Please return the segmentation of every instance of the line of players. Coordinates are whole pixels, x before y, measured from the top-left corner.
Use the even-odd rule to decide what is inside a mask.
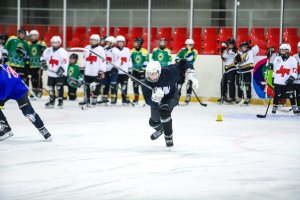
[[[231,38],[226,43],[222,43],[221,53],[221,57],[223,61],[223,67],[224,71],[221,82],[221,97],[220,102],[249,104],[251,97],[252,71],[254,66],[254,58],[257,54],[260,48],[256,45],[251,46],[248,42],[242,42],[240,45],[240,50],[238,50],[235,40]],[[298,44],[298,53],[293,56],[291,54],[291,45],[284,43],[280,45],[278,52],[275,52],[273,47],[268,48],[267,62],[268,68],[267,73],[269,74],[270,84],[273,88],[274,91],[272,96],[274,96],[273,107],[272,113],[276,113],[279,104],[281,99],[290,99],[293,112],[297,115],[300,111],[300,41]],[[236,95],[236,87],[237,89],[237,98]]]

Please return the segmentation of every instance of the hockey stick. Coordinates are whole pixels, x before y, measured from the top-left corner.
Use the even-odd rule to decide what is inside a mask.
[[[208,105],[206,103],[202,103],[199,98],[195,92],[193,88],[192,89],[192,90],[194,94],[201,106],[207,107],[206,106]]]
[[[106,59],[95,52],[89,49],[84,48],[80,48],[76,47],[77,48],[71,48],[71,50],[78,50],[87,51],[91,53],[92,53],[100,58],[112,66],[116,68],[126,74],[126,75],[142,85],[147,88],[151,90],[152,92],[153,90],[153,88],[152,88],[148,85],[134,77],[127,72],[121,68],[117,66],[111,62],[107,60]]]
[[[266,111],[264,115],[259,114],[255,115],[259,118],[266,118],[268,112],[271,102],[272,98],[270,98]]]

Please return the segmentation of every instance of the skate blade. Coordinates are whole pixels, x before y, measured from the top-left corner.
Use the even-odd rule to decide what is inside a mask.
[[[0,136],[0,141],[2,141],[9,138],[13,136],[13,133],[10,131],[8,132],[2,136]]]
[[[50,137],[49,137],[46,139],[44,140],[47,142],[52,142],[53,140],[51,135]]]

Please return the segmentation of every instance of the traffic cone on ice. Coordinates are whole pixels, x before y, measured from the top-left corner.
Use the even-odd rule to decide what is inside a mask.
[[[216,121],[218,122],[222,122],[222,116],[223,115],[219,114],[218,113]]]

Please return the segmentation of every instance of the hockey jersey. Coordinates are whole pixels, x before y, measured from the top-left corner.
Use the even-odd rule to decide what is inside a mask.
[[[42,55],[41,60],[46,60],[48,67],[48,76],[51,77],[57,78],[58,76],[56,73],[60,66],[61,67],[64,69],[64,75],[67,76],[68,62],[68,55],[67,51],[63,48],[61,47],[55,51],[54,51],[52,47],[48,47],[43,53],[43,57]]]
[[[115,47],[110,46],[105,48],[106,58],[107,61],[112,62],[113,60],[113,50],[111,50]],[[112,65],[107,62],[106,65],[106,71],[111,71],[112,67]]]
[[[19,74],[14,71],[10,66],[6,65],[0,65],[0,100],[4,100],[11,99],[17,100],[26,95],[28,90],[26,86],[24,84]]]
[[[178,53],[175,59],[176,63],[177,62],[182,59],[184,59],[188,61],[192,64],[194,63],[198,55],[198,51],[195,49],[189,50],[186,48],[182,48]]]
[[[233,49],[228,49],[224,50],[221,56],[224,63],[225,72],[227,73],[231,71],[236,70],[236,67],[234,61],[235,61],[235,57],[237,54],[237,52],[232,50]]]
[[[240,52],[239,53],[241,56],[242,63],[240,63],[239,69],[238,73],[245,73],[249,72],[253,69],[254,65],[254,57],[258,54],[259,50],[259,47],[256,45],[255,45],[248,51],[246,53]]]
[[[112,50],[113,58],[113,63],[117,66],[119,67],[126,72],[127,72],[131,71],[132,67],[131,54],[129,48],[125,47],[123,47],[121,51],[118,47],[114,47]],[[126,74],[120,70],[118,70],[118,74]]]
[[[105,60],[102,59],[90,52],[86,51],[83,58],[84,75],[91,76],[98,76],[98,73],[99,71],[106,72],[106,64]],[[96,53],[102,57],[106,59],[105,51],[103,47],[99,46],[92,48],[91,45],[89,45],[84,48],[91,50]]]
[[[132,64],[133,70],[141,72],[145,71],[145,67],[147,66],[149,59],[148,51],[146,49],[142,48],[140,50],[136,50],[134,47],[132,50],[131,48],[131,52]]]
[[[170,49],[166,48],[162,49],[157,47],[158,48],[154,48],[152,54],[152,60],[160,62],[161,66],[164,67],[170,65],[172,61],[171,53]]]
[[[300,84],[300,53],[296,54],[294,56],[297,62],[297,79],[293,82],[296,84]]]
[[[30,48],[29,54],[30,64],[30,68],[39,68],[40,66],[40,57],[42,56],[43,52],[47,47],[45,42],[43,41],[38,41],[34,43],[32,42],[28,42],[29,50]]]
[[[273,72],[274,84],[285,85],[286,85],[286,80],[291,76],[293,76],[296,80],[297,76],[297,63],[296,59],[292,56],[291,56],[286,60],[284,61],[281,56],[277,56],[274,60],[274,67]]]

